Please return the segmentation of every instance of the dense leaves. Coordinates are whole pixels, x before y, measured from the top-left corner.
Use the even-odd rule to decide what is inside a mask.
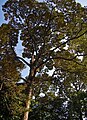
[[[9,25],[3,24],[0,28],[0,119],[2,120],[6,120],[6,119],[8,120],[12,118],[12,120],[15,119],[19,120],[17,119],[21,117],[17,117],[22,115],[22,110],[21,106],[20,106],[22,102],[21,101],[21,96],[22,98],[21,93],[23,88],[19,87],[16,86],[16,84],[19,80],[21,76],[20,72],[24,67],[23,63],[16,60],[15,61],[15,57],[10,46],[10,41],[9,34],[13,35],[12,34],[12,31],[14,35],[13,39],[12,37],[13,42],[12,45],[15,46],[16,44],[17,38],[16,34]]]
[[[3,109],[1,111],[0,116],[2,120],[7,119],[23,119],[23,112],[24,114],[24,120],[32,119],[34,120],[38,119],[45,120],[50,119],[48,120],[53,120],[57,119],[62,120],[82,120],[82,116],[86,116],[87,96],[86,97],[87,78],[87,45],[87,8],[82,6],[74,0],[46,0],[42,2],[34,0],[7,0],[7,2],[3,5],[3,9],[5,18],[8,22],[7,24],[3,24],[0,28],[0,74],[1,78],[0,83],[1,83],[0,88],[1,96],[0,105]],[[25,69],[26,66],[28,71],[27,77],[22,78],[21,71]],[[20,56],[18,49],[18,44],[21,44],[21,51]],[[18,82],[23,79],[23,83]],[[8,118],[5,118],[5,115],[8,115]],[[31,108],[29,107],[31,102]],[[29,118],[27,117],[29,113]]]

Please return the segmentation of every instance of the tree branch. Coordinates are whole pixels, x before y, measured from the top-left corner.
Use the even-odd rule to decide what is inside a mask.
[[[52,54],[52,52],[54,52],[57,48],[59,48],[72,40],[80,38],[81,36],[83,36],[84,34],[87,33],[87,30],[83,33],[79,35],[78,35],[81,30],[81,29],[78,31],[77,35],[75,37],[73,37],[67,40],[68,40],[58,46],[52,50],[51,50],[49,54]],[[65,37],[62,38],[62,39],[59,40],[61,40],[64,39]],[[78,35],[78,36],[77,35]]]
[[[16,58],[21,60],[23,62],[28,66],[30,67],[31,66],[27,61],[22,58],[23,57],[16,56]]]
[[[39,64],[36,68],[37,69],[48,61],[54,59],[62,59],[68,61],[72,61],[80,65],[86,66],[76,61],[75,60],[76,57],[85,56],[87,56],[87,54],[82,54],[84,55],[75,55],[74,57],[70,58],[65,58],[60,56],[49,58],[48,58],[44,61]]]
[[[19,59],[23,62],[28,66],[30,67],[30,64],[25,60],[21,57],[17,56],[13,47],[11,41],[9,43],[12,51],[15,57],[15,58],[19,60]]]

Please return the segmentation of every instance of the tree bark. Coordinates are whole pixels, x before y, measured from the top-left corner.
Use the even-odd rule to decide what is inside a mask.
[[[80,114],[79,119],[82,120],[83,120],[82,116],[82,112],[80,110]]]
[[[30,107],[32,95],[32,88],[30,88],[28,92],[27,90],[28,93],[26,101],[25,105],[26,103],[26,108],[24,114],[24,119],[22,120],[29,120],[28,115],[29,117]]]
[[[26,94],[27,95],[26,98],[27,96],[26,101],[25,103],[26,105],[25,108],[26,106],[24,114],[24,119],[22,120],[29,120],[30,104],[31,104],[32,94],[33,90],[32,87],[32,83],[33,79],[35,76],[34,65],[33,67],[34,59],[34,55],[32,55],[31,63],[30,74],[28,80],[29,81],[31,82],[27,83]]]

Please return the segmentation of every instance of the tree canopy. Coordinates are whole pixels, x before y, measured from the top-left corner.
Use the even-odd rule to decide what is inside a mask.
[[[82,120],[82,117],[87,115],[86,111],[87,99],[86,92],[87,82],[87,64],[86,66],[87,60],[87,7],[82,7],[80,3],[78,3],[74,0],[47,0],[43,1],[31,0],[8,0],[2,7],[4,14],[5,18],[8,22],[7,24],[3,23],[0,27],[0,72],[1,78],[0,83],[1,83],[0,87],[0,91],[3,93],[1,97],[7,99],[3,101],[3,109],[0,116],[2,120],[6,119],[4,115],[3,110],[6,109],[6,105],[10,105],[8,111],[13,111],[13,115],[12,119],[16,118],[20,120],[20,119],[27,120],[31,119],[52,120],[57,118],[61,120],[78,119]],[[28,71],[28,75],[24,78],[21,76],[21,72],[27,67]],[[21,44],[21,55],[18,54],[18,44]],[[19,109],[19,114],[14,114],[14,112]],[[40,93],[44,93],[44,97],[40,97]],[[18,82],[22,79],[23,83]],[[2,104],[2,101],[0,101],[0,104]],[[9,120],[10,115],[7,119]],[[11,90],[13,90],[13,95]],[[18,109],[16,106],[18,104]],[[17,109],[15,111],[14,107]],[[22,117],[24,113],[24,118]],[[36,113],[38,115],[36,118]],[[32,98],[35,97],[35,99]]]

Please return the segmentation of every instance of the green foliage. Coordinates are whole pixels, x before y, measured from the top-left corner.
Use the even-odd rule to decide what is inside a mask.
[[[23,100],[23,96],[21,96],[23,88],[21,87],[17,87],[16,84],[19,80],[21,75],[20,72],[24,67],[23,63],[20,61],[15,60],[15,55],[14,55],[10,45],[10,40],[12,39],[12,43],[11,44],[14,46],[16,46],[18,38],[17,40],[17,36],[18,37],[16,33],[18,32],[17,30],[13,29],[10,25],[4,24],[0,27],[0,119],[3,120],[11,120],[15,119],[15,120],[17,119],[18,120],[22,114],[23,105],[22,107],[23,102],[21,102]],[[15,37],[10,36],[8,35],[12,35]],[[20,102],[20,105],[19,103]]]
[[[87,85],[87,65],[86,67],[87,59],[87,48],[86,44],[87,36],[87,8],[82,6],[74,0],[46,0],[42,2],[34,0],[8,0],[3,7],[4,14],[5,18],[8,22],[8,24],[2,24],[0,28],[0,84],[0,89],[1,96],[0,105],[2,108],[0,114],[1,120],[10,119],[22,119],[24,110],[27,111],[25,105],[25,98],[28,98],[29,93],[31,87],[33,92],[32,95],[36,98],[32,102],[30,112],[30,119],[37,120],[35,119],[48,120],[54,119],[65,120],[72,120],[81,119],[83,113],[86,113],[86,109],[85,107],[87,103],[86,89]],[[21,79],[21,72],[26,64],[29,67],[27,76],[23,79],[24,81],[23,86],[15,84]],[[18,55],[17,46],[20,41],[22,44],[22,48],[21,56]],[[40,93],[44,93],[43,97],[40,96]],[[55,72],[51,74],[51,70]],[[82,56],[82,58],[79,57]]]

